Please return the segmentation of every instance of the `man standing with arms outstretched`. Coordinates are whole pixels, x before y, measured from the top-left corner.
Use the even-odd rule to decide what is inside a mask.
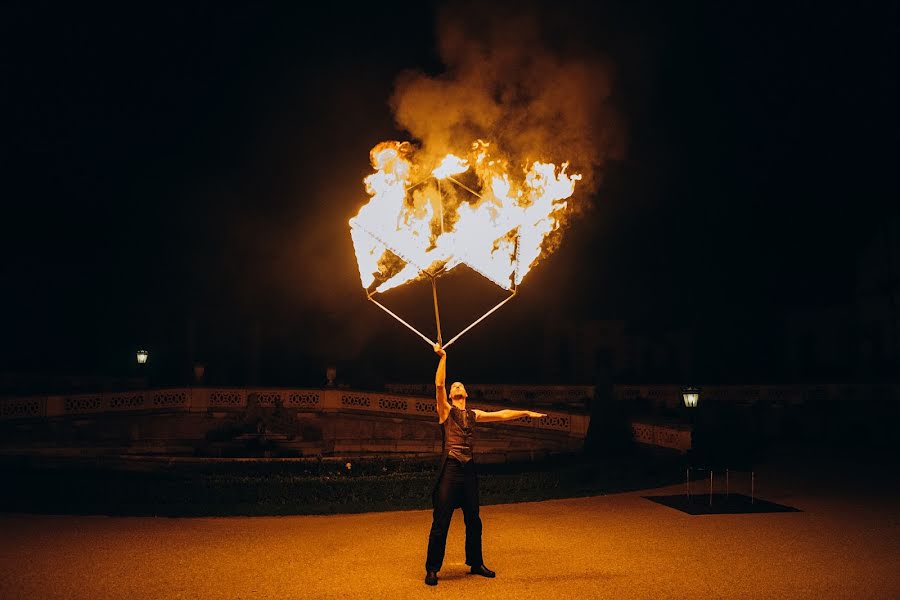
[[[486,411],[466,408],[467,393],[461,381],[451,384],[449,402],[445,386],[446,374],[446,352],[437,343],[434,348],[440,359],[435,377],[437,412],[443,435],[443,459],[432,497],[434,508],[427,553],[425,583],[432,586],[438,583],[437,574],[440,570],[444,559],[447,535],[452,515],[456,507],[462,507],[466,529],[465,553],[471,574],[492,578],[496,575],[484,565],[481,544],[482,524],[479,514],[479,502],[478,481],[474,459],[473,436],[475,422],[505,421],[525,417],[539,418],[546,415],[537,412],[517,410]]]

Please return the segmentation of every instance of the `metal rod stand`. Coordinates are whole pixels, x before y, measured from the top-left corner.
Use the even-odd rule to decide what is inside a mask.
[[[725,474],[726,476],[726,483],[725,490],[726,490],[725,494],[726,500],[728,499],[729,495],[729,482],[730,474],[729,469],[726,468]]]

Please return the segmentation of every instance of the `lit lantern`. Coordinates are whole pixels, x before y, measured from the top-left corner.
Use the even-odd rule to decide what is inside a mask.
[[[137,351],[136,355],[137,363],[140,364],[145,364],[148,359],[148,351],[142,349]]]
[[[698,404],[699,400],[699,395],[700,390],[695,387],[685,387],[682,393],[684,404],[687,408],[696,408]]]

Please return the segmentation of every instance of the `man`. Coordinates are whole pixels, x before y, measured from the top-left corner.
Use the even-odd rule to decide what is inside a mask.
[[[491,578],[496,574],[484,565],[481,542],[482,524],[479,514],[479,501],[478,482],[474,458],[472,437],[475,422],[505,421],[525,417],[539,418],[546,415],[537,412],[517,410],[486,411],[466,409],[467,393],[462,383],[454,382],[451,386],[449,403],[445,386],[446,372],[446,352],[437,343],[434,348],[440,359],[435,377],[437,412],[442,429],[444,444],[443,460],[432,496],[434,508],[427,553],[425,583],[432,586],[438,583],[437,574],[440,570],[444,558],[447,534],[453,512],[457,506],[462,507],[466,529],[465,551],[466,555],[466,564],[470,566],[470,573]]]

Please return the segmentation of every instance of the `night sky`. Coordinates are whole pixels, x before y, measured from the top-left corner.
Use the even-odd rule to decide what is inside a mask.
[[[370,172],[368,151],[381,140],[411,138],[397,126],[389,103],[398,75],[408,69],[439,77],[443,71],[436,25],[448,9],[478,25],[504,11],[522,12],[521,3],[400,3],[359,5],[326,2],[317,7],[206,3],[85,6],[15,2],[0,8],[2,88],[3,302],[0,371],[121,375],[134,373],[134,350],[148,347],[157,384],[186,382],[192,359],[206,363],[210,382],[318,386],[329,363],[355,385],[430,379],[435,355],[419,340],[364,299],[346,223],[367,199],[361,180]],[[623,320],[632,332],[694,329],[706,347],[706,379],[766,381],[785,314],[853,304],[860,259],[895,211],[898,11],[864,3],[780,2],[776,3],[640,2],[557,2],[529,4],[527,10],[543,27],[541,51],[604,58],[613,74],[607,99],[619,140],[598,165],[596,190],[580,200],[586,212],[567,228],[562,246],[525,278],[519,297],[459,342],[450,355],[450,376],[487,381],[538,381],[547,320]],[[491,305],[493,291],[461,275],[446,282],[448,328]],[[429,328],[428,288],[399,293],[397,306],[423,307],[421,326]]]

